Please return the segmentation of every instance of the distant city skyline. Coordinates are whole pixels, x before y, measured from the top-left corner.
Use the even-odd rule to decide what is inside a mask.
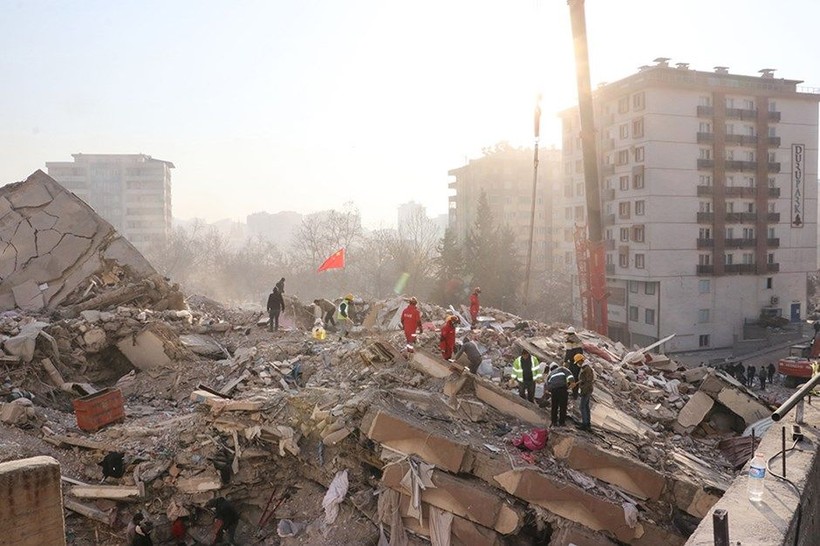
[[[488,1],[419,2],[409,6],[368,0],[299,2],[105,2],[98,0],[76,3],[0,1],[0,70],[7,85],[0,87],[0,184],[22,180],[49,161],[70,161],[71,154],[142,153],[175,162],[172,180],[174,217],[239,220],[256,211],[292,210],[307,213],[356,204],[367,227],[394,225],[397,205],[414,199],[433,216],[447,212],[449,171],[481,155],[481,150],[504,140],[516,146],[532,146],[533,97],[542,92],[542,146],[561,146],[558,112],[577,103],[568,8],[563,1],[494,2]],[[586,0],[592,83],[619,80],[660,55],[702,71],[724,64],[734,73],[753,74],[763,68],[776,68],[775,77],[805,80],[805,85],[820,87],[820,66],[812,59],[814,27],[820,15],[820,3],[797,0],[778,6],[759,0],[690,1],[677,7],[649,0]]]

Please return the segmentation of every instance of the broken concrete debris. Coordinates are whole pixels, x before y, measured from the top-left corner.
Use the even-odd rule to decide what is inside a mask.
[[[481,376],[438,356],[436,327],[448,311],[420,303],[427,325],[410,354],[397,322],[403,298],[362,304],[363,327],[344,342],[312,338],[313,309],[286,295],[295,327],[273,334],[259,326],[256,312],[225,308],[203,297],[182,298],[123,240],[92,211],[37,172],[25,182],[0,190],[1,226],[25,224],[37,231],[34,243],[43,246],[40,230],[81,238],[71,266],[44,277],[35,253],[0,278],[0,330],[8,380],[0,389],[0,426],[16,431],[38,451],[48,451],[60,459],[70,485],[64,493],[69,527],[80,533],[97,525],[119,529],[140,509],[160,528],[167,528],[180,513],[193,514],[190,533],[206,542],[213,517],[204,504],[217,497],[227,497],[241,513],[239,536],[291,541],[375,543],[383,531],[390,543],[513,544],[575,540],[595,544],[681,544],[687,535],[670,513],[701,519],[729,484],[735,466],[716,449],[717,440],[729,438],[766,410],[766,403],[720,373],[683,371],[669,357],[639,348],[628,349],[590,332],[579,333],[596,375],[592,412],[593,434],[554,428],[544,450],[521,452],[511,441],[534,428],[546,428],[548,410],[521,399],[510,385],[507,367],[522,346],[545,362],[562,360],[563,326],[529,322],[525,332],[515,329],[521,319],[487,308],[484,328],[474,331],[490,370]],[[71,403],[108,387],[123,394],[123,417],[89,433],[78,431]],[[126,473],[100,486],[99,460],[112,451],[125,453]],[[0,237],[13,236],[17,252],[30,253],[14,231],[2,227]],[[0,446],[0,461],[20,456]]]

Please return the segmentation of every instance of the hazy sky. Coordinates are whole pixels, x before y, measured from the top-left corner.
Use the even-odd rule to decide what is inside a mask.
[[[447,172],[500,140],[531,146],[534,96],[544,93],[542,143],[560,145],[559,125],[552,114],[577,102],[568,10],[565,0],[420,0],[400,3],[388,0],[176,1],[75,0],[71,1],[0,0],[0,184],[20,180],[49,161],[71,160],[70,153],[144,153],[174,162],[173,203],[176,218],[239,219],[259,210],[311,212],[355,202],[368,226],[393,224],[398,203],[414,200],[427,206],[430,215],[447,212]],[[817,34],[820,23],[820,0],[669,0],[586,0],[593,84],[621,79],[660,55],[704,71],[723,64],[736,73],[755,75],[763,67],[777,68],[776,77],[805,80],[807,86],[820,87]]]

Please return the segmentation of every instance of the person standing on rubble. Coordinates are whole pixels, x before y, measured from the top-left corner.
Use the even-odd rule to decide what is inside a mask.
[[[767,369],[767,377],[769,384],[773,384],[774,377],[775,375],[776,369],[773,363],[769,363]]]
[[[336,325],[334,317],[336,310],[336,305],[332,302],[323,298],[321,299],[315,299],[313,304],[317,307],[319,316],[323,317],[323,322],[326,329],[331,324],[335,329]]]
[[[591,428],[591,410],[590,405],[591,397],[594,387],[595,372],[583,355],[579,354],[574,357],[576,364],[580,364],[580,371],[576,385],[580,393],[579,407],[581,416],[581,423],[579,429],[589,431]]]
[[[338,305],[336,313],[336,320],[338,321],[339,329],[339,341],[348,336],[353,325],[353,321],[350,315],[352,310],[351,308],[354,297],[352,294],[347,294]]]
[[[407,345],[412,347],[416,340],[416,333],[422,333],[422,326],[421,315],[417,305],[418,301],[416,297],[410,297],[408,304],[402,312],[400,319],[401,325],[404,331]]]
[[[513,361],[512,370],[513,377],[518,383],[519,396],[531,402],[535,401],[535,383],[542,380],[542,374],[537,357],[530,354],[528,350],[522,348],[520,356]]]
[[[481,291],[480,287],[476,287],[470,296],[470,309],[469,307],[471,318],[471,328],[475,329],[478,325],[477,319],[479,314],[480,308],[479,295]]]
[[[570,370],[554,362],[550,364],[550,370],[547,379],[547,387],[550,393],[551,401],[551,426],[565,426],[568,400],[568,387],[570,383],[574,382],[574,377]]]
[[[285,291],[285,279],[283,276],[276,284],[275,286],[279,289],[280,294],[284,295]]]
[[[456,326],[460,321],[459,317],[455,315],[449,315],[445,320],[445,322],[441,329],[439,347],[442,352],[442,356],[445,360],[449,360],[452,358],[455,348],[456,330]]]
[[[278,330],[279,324],[279,317],[284,308],[284,300],[277,284],[269,296],[267,302],[267,310],[269,313],[269,331]]]
[[[755,376],[755,370],[753,365],[749,365],[746,369],[746,386],[749,388],[753,388],[754,384]]]
[[[759,368],[758,373],[758,377],[760,384],[760,388],[765,391],[765,387],[767,376],[767,371],[766,369],[762,364]]]
[[[458,361],[462,354],[466,354],[468,361],[468,368],[473,373],[477,373],[479,367],[482,361],[482,356],[478,345],[474,339],[467,337],[462,344],[456,344],[456,352],[452,360]]]
[[[574,327],[571,326],[564,331],[567,335],[565,341],[565,352],[563,362],[573,374],[576,378],[580,372],[580,367],[575,359],[576,354],[583,356],[583,348],[582,343]],[[577,386],[572,389],[573,400],[578,398],[578,388]]]

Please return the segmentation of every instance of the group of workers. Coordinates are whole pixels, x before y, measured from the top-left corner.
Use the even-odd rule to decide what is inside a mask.
[[[231,502],[223,496],[208,501],[204,507],[213,511],[214,520],[213,541],[209,544],[224,544],[226,540],[228,544],[234,544],[236,539],[235,535],[240,519],[239,512]],[[129,546],[153,546],[154,542],[152,536],[154,529],[153,523],[145,517],[142,512],[137,512],[133,516],[126,529],[126,538]],[[189,543],[192,539],[188,533],[188,516],[175,518],[171,524],[170,533],[172,543],[181,546]]]
[[[340,340],[349,335],[353,325],[352,312],[352,306],[354,298],[353,294],[346,294],[338,304],[323,298],[313,300],[317,321],[324,328],[333,328],[338,330]],[[285,278],[283,277],[276,284],[268,297],[266,308],[269,315],[269,328],[271,332],[279,330],[279,317],[284,311]]]
[[[772,384],[776,373],[776,369],[773,363],[769,363],[768,366],[760,365],[757,369],[754,365],[744,366],[742,362],[738,362],[733,364],[723,364],[719,366],[720,369],[737,379],[740,383],[749,388],[753,388],[757,379],[761,390],[765,390],[766,383]]]

